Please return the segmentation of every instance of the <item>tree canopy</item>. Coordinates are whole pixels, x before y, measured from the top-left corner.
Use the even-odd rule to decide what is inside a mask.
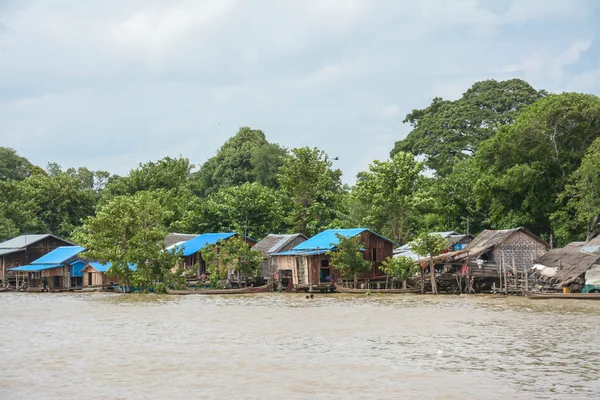
[[[534,103],[542,97],[546,95],[546,91],[537,91],[526,82],[519,79],[513,79],[505,81],[488,80],[477,82],[462,95],[460,99],[452,101],[436,97],[426,109],[416,109],[407,115],[404,122],[410,124],[413,128],[406,138],[397,142],[392,152],[392,156],[396,153],[402,151],[425,156],[427,166],[441,175],[449,174],[455,162],[473,155],[477,152],[480,143],[493,136],[500,127],[510,125],[515,121],[522,109]]]

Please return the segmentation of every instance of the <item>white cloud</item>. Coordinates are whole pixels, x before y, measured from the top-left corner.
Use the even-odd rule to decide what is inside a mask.
[[[433,96],[456,99],[477,79],[523,77],[540,89],[600,91],[596,66],[572,74],[566,66],[578,65],[582,53],[591,51],[589,38],[599,15],[586,13],[587,1],[568,2],[560,1],[507,0],[506,6],[490,10],[479,0],[409,0],[308,0],[304,1],[222,0],[119,0],[96,2],[53,2],[21,0],[16,7],[0,9],[0,143],[13,147],[39,164],[54,160],[68,167],[79,163],[123,173],[140,162],[168,155],[185,155],[197,164],[209,157],[240,126],[248,125],[265,131],[270,139],[286,146],[318,146],[340,157],[339,166],[345,170],[347,182],[373,158],[386,159],[395,140],[401,139],[409,129],[398,117],[429,104]],[[369,145],[356,145],[363,142],[369,136]]]

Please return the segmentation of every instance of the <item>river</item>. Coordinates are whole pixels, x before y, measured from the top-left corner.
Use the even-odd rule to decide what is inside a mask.
[[[98,294],[48,294],[0,293],[0,399],[228,399],[512,399],[587,399],[600,397],[600,334],[600,302],[526,299],[517,297],[501,298],[488,296],[350,295],[317,295],[312,301],[299,294],[262,294],[225,297]]]

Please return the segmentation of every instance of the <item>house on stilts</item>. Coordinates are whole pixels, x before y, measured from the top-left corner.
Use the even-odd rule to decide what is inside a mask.
[[[361,277],[361,285],[377,287],[385,282],[386,276],[380,269],[381,263],[393,255],[393,249],[399,245],[394,241],[365,228],[356,228],[352,229],[329,229],[318,234],[301,243],[290,250],[277,253],[272,255],[272,265],[277,274],[277,278],[284,287],[292,286],[297,290],[334,290],[336,284],[342,278],[339,273],[330,262],[330,256],[326,253],[336,250],[336,246],[339,242],[337,235],[352,237],[359,236],[364,246],[362,251],[364,259],[372,262],[372,268],[365,276]]]
[[[27,265],[53,250],[61,246],[73,246],[73,243],[51,234],[36,234],[32,235],[22,235],[0,243],[0,287],[5,286],[16,286],[16,272],[11,269],[21,266]]]

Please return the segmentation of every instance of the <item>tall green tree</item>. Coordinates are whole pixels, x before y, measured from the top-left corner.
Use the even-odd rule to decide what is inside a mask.
[[[354,288],[358,288],[358,278],[369,271],[371,267],[371,263],[364,259],[362,252],[364,245],[359,236],[351,237],[347,237],[340,234],[335,234],[339,242],[334,249],[327,252],[330,257],[330,264],[341,273],[342,276],[347,279],[353,279],[354,284]]]
[[[23,180],[29,176],[33,166],[27,159],[21,156],[13,149],[4,147],[0,147],[0,181],[15,180]]]
[[[252,154],[251,161],[253,174],[257,182],[264,186],[275,189],[279,188],[278,176],[280,167],[283,165],[285,159],[289,156],[286,150],[277,144],[275,143],[267,143],[257,148]]]
[[[492,225],[498,228],[507,228],[517,226],[526,226],[535,233],[548,236],[551,230],[550,216],[557,211],[560,205],[556,196],[563,191],[571,174],[577,170],[587,149],[594,140],[600,136],[600,97],[575,93],[564,93],[559,95],[549,95],[523,111],[513,126],[501,129],[496,136],[482,144],[476,158],[478,164],[484,173],[475,186],[474,192],[480,205],[487,207]]]
[[[410,219],[414,217],[417,207],[423,199],[419,191],[420,174],[423,168],[422,163],[416,161],[411,153],[397,152],[390,161],[374,161],[369,167],[369,171],[361,174],[354,191],[355,195],[368,209],[366,216],[366,220],[369,226],[381,232],[390,232],[395,241],[403,243],[406,237]]]
[[[163,252],[165,251],[164,240],[167,234],[164,223],[168,216],[168,212],[162,209],[158,201],[147,192],[143,191],[131,196],[117,196],[97,211],[96,215],[86,219],[81,229],[76,233],[75,240],[87,249],[85,256],[104,262],[111,262],[110,273],[125,278],[125,284],[129,287],[133,277],[130,265],[137,265],[140,271],[137,276],[145,283],[154,276],[149,271],[153,262],[160,261],[161,265],[160,270],[164,270],[165,256]],[[173,262],[172,266],[175,266],[178,255],[171,252],[173,256],[169,262]]]
[[[283,222],[287,207],[285,203],[285,199],[280,192],[255,182],[222,189],[212,194],[204,201],[198,202],[194,211],[187,214],[177,225],[187,232],[214,232],[233,231],[243,233],[254,238],[261,238],[270,233],[284,232],[286,228]]]
[[[448,241],[439,234],[432,234],[422,233],[410,243],[411,250],[416,254],[423,257],[429,257],[429,261],[431,277],[432,293],[437,295],[437,284],[434,265],[433,258],[448,248]],[[422,290],[423,288],[423,282],[422,284]]]
[[[279,181],[284,194],[289,198],[292,208],[286,221],[296,232],[311,236],[330,224],[336,217],[336,210],[341,204],[341,170],[332,170],[332,164],[326,153],[316,148],[303,147],[292,150],[291,157],[287,158],[280,170]]]
[[[559,196],[558,201],[564,205],[552,215],[554,229],[562,244],[574,239],[584,239],[588,241],[600,234],[600,138],[597,138],[588,149],[579,167],[569,178],[564,190]],[[586,233],[580,236],[576,233]]]
[[[458,160],[464,159],[475,154],[481,142],[493,136],[500,127],[512,124],[522,110],[546,95],[546,91],[537,91],[526,82],[519,79],[512,79],[505,81],[486,80],[476,83],[464,93],[460,99],[451,101],[436,97],[426,109],[416,109],[407,115],[404,121],[412,126],[412,130],[405,139],[396,142],[392,155],[398,152],[407,152],[425,156],[427,167],[433,169],[441,176],[450,172],[454,163]]]

